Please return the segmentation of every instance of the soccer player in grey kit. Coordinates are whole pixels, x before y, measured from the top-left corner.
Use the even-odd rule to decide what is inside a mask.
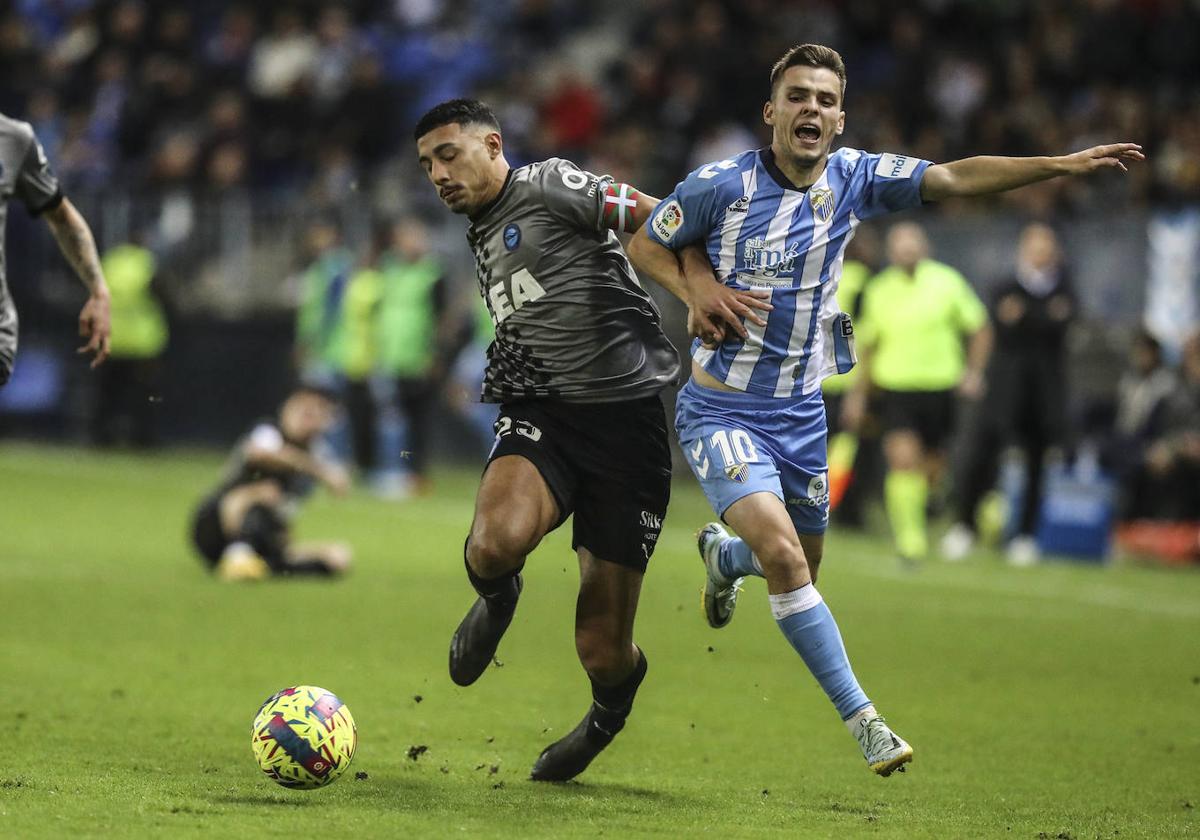
[[[63,195],[42,148],[29,124],[0,114],[0,386],[4,385],[12,374],[18,343],[18,322],[16,310],[7,288],[4,255],[5,224],[9,199],[15,195],[32,215],[44,217],[62,253],[90,293],[79,317],[79,334],[86,342],[77,352],[93,354],[92,368],[98,365],[108,356],[110,326],[109,297],[92,233],[83,217]]]
[[[576,651],[591,682],[593,703],[576,729],[544,750],[531,771],[534,780],[561,781],[576,777],[622,728],[646,671],[646,658],[633,639],[633,626],[643,575],[661,529],[669,498],[671,462],[663,408],[657,394],[679,377],[678,355],[663,333],[657,308],[637,280],[614,231],[636,231],[658,202],[628,186],[581,170],[569,161],[553,158],[514,169],[506,162],[498,121],[487,106],[475,100],[451,100],[433,108],[416,124],[415,136],[420,164],[450,210],[469,217],[467,238],[476,259],[478,285],[497,327],[483,387],[483,401],[501,403],[496,440],[478,490],[474,517],[464,551],[467,575],[479,597],[452,636],[449,674],[458,685],[471,685],[487,668],[513,616],[522,587],[521,568],[543,537],[574,514],[573,539],[581,574],[575,626]],[[682,274],[661,281],[672,293],[683,297]],[[740,314],[756,304],[746,295]],[[699,250],[684,259],[705,259]]]

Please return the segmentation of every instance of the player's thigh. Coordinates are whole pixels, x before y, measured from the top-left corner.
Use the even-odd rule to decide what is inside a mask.
[[[580,570],[580,585],[576,613],[576,644],[580,659],[586,670],[595,677],[619,679],[635,664],[636,656],[633,651],[634,624],[644,575],[639,569],[600,558],[583,546],[578,551]]]
[[[811,575],[800,537],[796,531],[787,507],[779,496],[772,492],[760,491],[739,498],[724,513],[724,519],[750,547],[758,559],[768,583],[768,591],[773,594],[791,591],[811,582]]]
[[[561,517],[559,505],[546,479],[535,463],[524,455],[510,454],[496,458],[489,463],[483,476],[477,493],[470,540],[482,542],[502,541],[508,544],[519,543],[532,550],[543,537],[560,523]]]

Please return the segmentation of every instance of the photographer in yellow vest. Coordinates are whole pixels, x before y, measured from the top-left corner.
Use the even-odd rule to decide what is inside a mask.
[[[165,312],[154,287],[157,265],[155,256],[136,240],[113,247],[104,254],[101,265],[110,293],[111,321],[110,359],[108,364],[98,369],[97,396],[91,421],[91,434],[94,444],[107,446],[122,442],[141,447],[153,446],[157,441],[156,422],[163,354],[167,345],[169,333]]]

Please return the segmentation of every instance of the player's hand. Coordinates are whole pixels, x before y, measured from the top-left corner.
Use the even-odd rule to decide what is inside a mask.
[[[1101,169],[1115,167],[1127,172],[1126,163],[1145,160],[1141,145],[1134,143],[1118,143],[1098,146],[1062,157],[1069,174],[1087,174]]]
[[[336,465],[329,465],[324,468],[322,475],[322,481],[335,496],[342,497],[348,493],[350,488],[350,478],[348,472],[340,466]]]
[[[109,294],[106,289],[89,297],[80,313],[79,320],[79,336],[87,342],[76,350],[78,354],[90,354],[94,357],[90,366],[94,369],[105,361],[109,355],[111,323]]]
[[[707,328],[703,328],[699,325],[696,314],[693,308],[689,307],[687,317],[687,327],[689,337],[698,338],[706,349],[713,350],[717,349],[724,340],[726,332],[724,323],[719,321]]]
[[[743,321],[748,320],[758,326],[765,327],[767,322],[754,311],[770,312],[774,306],[769,302],[770,292],[765,290],[741,290],[730,288],[714,279],[709,282],[696,283],[694,288],[690,288],[691,296],[690,307],[693,313],[697,332],[691,333],[704,340],[706,336],[717,335],[717,325],[722,323],[744,339],[749,337]]]

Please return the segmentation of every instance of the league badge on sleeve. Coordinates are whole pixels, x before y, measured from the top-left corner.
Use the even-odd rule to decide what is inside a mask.
[[[673,199],[659,207],[653,216],[652,222],[654,231],[661,241],[669,244],[683,223],[683,214],[681,206],[677,200]]]

